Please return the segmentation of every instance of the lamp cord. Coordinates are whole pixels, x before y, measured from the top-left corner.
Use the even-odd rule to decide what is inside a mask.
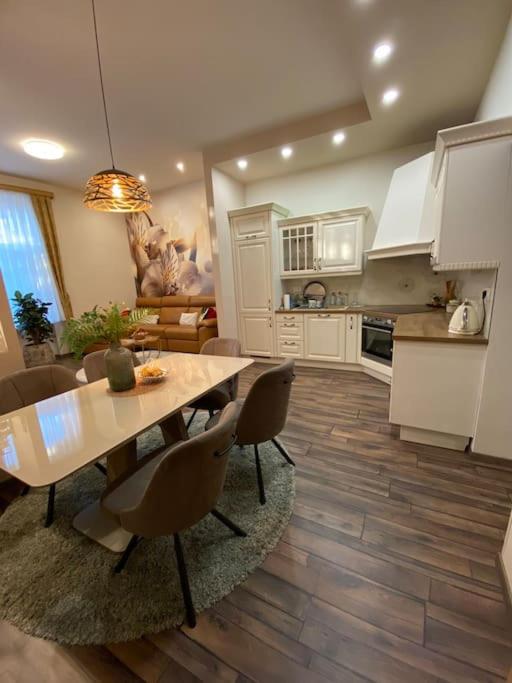
[[[108,115],[105,95],[102,71],[100,52],[96,17],[95,6],[95,0],[92,0],[92,9],[96,46],[100,81],[103,104],[105,119],[108,141],[112,165],[112,168],[115,169],[111,138]]]

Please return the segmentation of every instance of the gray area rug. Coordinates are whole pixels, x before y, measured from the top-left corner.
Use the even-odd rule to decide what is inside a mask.
[[[117,576],[112,572],[118,556],[73,529],[70,523],[76,514],[99,496],[105,485],[105,477],[92,466],[57,485],[55,519],[49,530],[43,527],[48,489],[34,489],[25,497],[14,502],[0,518],[0,616],[30,635],[50,639],[65,644],[97,644],[129,640],[181,624],[184,620],[184,610],[175,560],[172,538],[145,539],[134,551],[124,571]],[[198,613],[210,606],[227,594],[263,561],[267,553],[275,547],[291,515],[294,497],[294,468],[286,463],[271,444],[265,444],[260,449],[267,496],[266,506],[259,505],[253,449],[234,447],[231,452],[225,488],[217,508],[249,533],[247,538],[239,538],[210,515],[182,536],[194,604]],[[138,439],[139,453],[143,454],[162,444],[160,430],[154,428]],[[197,415],[193,431],[199,431],[205,421]]]

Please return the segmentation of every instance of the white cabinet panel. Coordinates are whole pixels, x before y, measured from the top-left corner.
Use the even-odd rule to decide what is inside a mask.
[[[269,357],[273,356],[273,339],[272,316],[268,315],[257,315],[243,314],[240,316],[241,330],[241,338],[242,354]]]
[[[242,313],[246,312],[257,313],[269,313],[272,308],[272,297],[270,243],[268,239],[262,239],[243,242],[235,242],[234,247],[235,268],[239,311]]]
[[[303,324],[295,322],[280,322],[278,319],[277,326],[277,333],[279,338],[288,339],[303,339]]]
[[[362,316],[359,314],[346,314],[346,341],[345,362],[350,363],[359,363],[361,356],[361,334]]]
[[[232,217],[233,235],[235,240],[254,239],[270,236],[270,226],[269,213],[265,211],[258,213],[249,213],[245,215],[235,216]]]
[[[357,217],[353,218],[346,218],[322,221],[319,223],[318,236],[318,258],[317,262],[318,270],[322,273],[334,272],[338,273],[349,272],[360,272],[362,268],[362,219]]]
[[[289,340],[280,338],[278,341],[278,356],[282,357],[303,358],[303,344],[302,340]]]
[[[324,361],[341,362],[345,362],[345,332],[346,324],[345,315],[334,315],[326,313],[318,314],[305,314],[305,358]]]

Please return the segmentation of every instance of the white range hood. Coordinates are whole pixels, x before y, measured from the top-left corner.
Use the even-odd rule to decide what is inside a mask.
[[[427,193],[434,192],[430,181],[434,152],[430,152],[398,168],[394,171],[372,248],[366,252],[369,260],[429,253],[433,239],[432,222],[427,214],[431,203],[427,201]]]

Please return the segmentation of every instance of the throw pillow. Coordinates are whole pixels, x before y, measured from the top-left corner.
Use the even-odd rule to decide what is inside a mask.
[[[209,307],[206,313],[205,318],[206,319],[216,319],[217,317],[217,315],[216,308],[212,307]]]
[[[159,319],[159,315],[146,315],[142,322],[148,324],[158,324]]]
[[[179,323],[180,325],[197,326],[198,318],[198,312],[193,312],[195,313],[183,313],[181,314]]]

